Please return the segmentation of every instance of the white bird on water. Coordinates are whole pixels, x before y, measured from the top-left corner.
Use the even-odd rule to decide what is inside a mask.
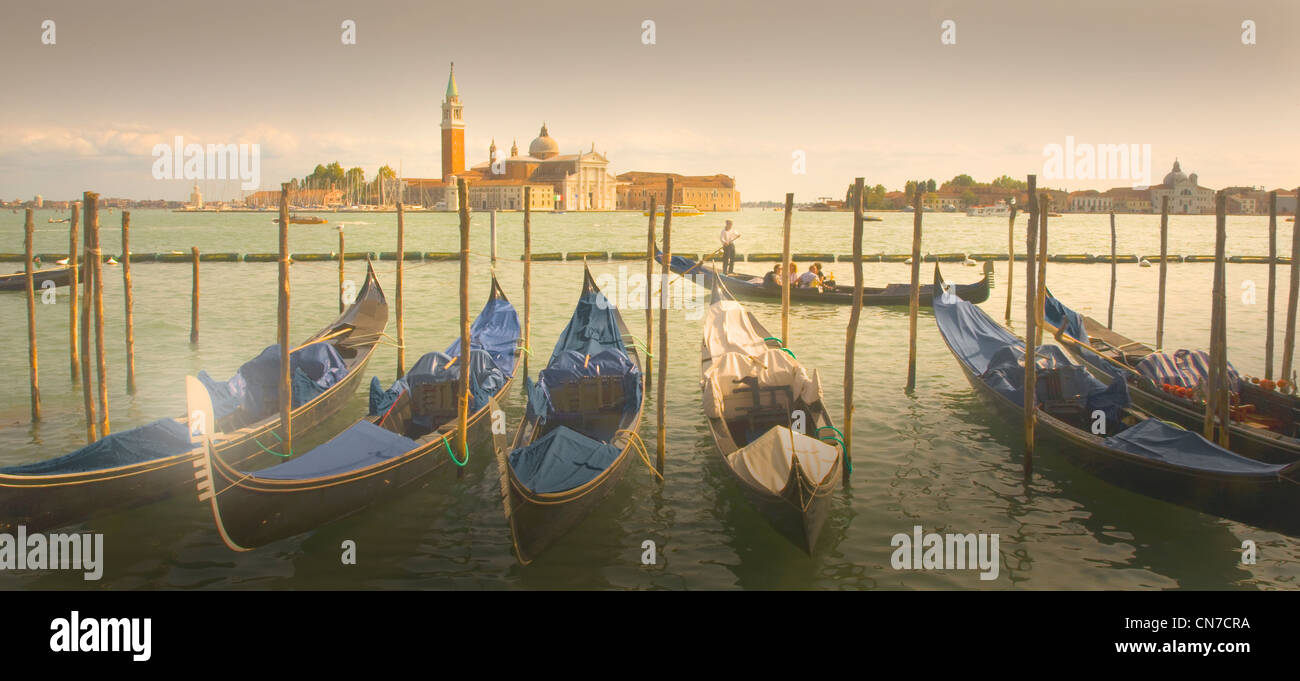
[[[1147,259],[1146,257],[1141,258],[1139,263],[1140,267],[1151,267],[1152,265]]]

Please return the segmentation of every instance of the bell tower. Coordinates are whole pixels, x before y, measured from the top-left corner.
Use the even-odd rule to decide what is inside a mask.
[[[442,104],[441,137],[442,180],[447,180],[450,176],[463,173],[465,169],[463,108],[454,74],[454,61],[451,65],[445,98]]]

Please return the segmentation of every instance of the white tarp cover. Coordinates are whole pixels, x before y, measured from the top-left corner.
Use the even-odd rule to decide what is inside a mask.
[[[793,397],[801,399],[807,404],[814,404],[822,399],[822,391],[817,371],[810,374],[785,352],[775,348],[768,348],[756,356],[735,352],[729,352],[717,357],[705,371],[702,382],[704,404],[707,415],[713,418],[732,418],[753,405],[753,394],[749,391],[733,394],[742,384],[735,382],[742,378],[755,377],[760,386],[768,387],[785,385],[790,387]],[[762,406],[770,406],[771,396],[764,393]]]
[[[775,493],[780,493],[789,478],[793,458],[797,457],[799,464],[808,478],[820,484],[832,470],[839,453],[836,447],[778,425],[750,444],[726,456],[728,463],[741,478]]]
[[[704,344],[713,358],[729,352],[736,352],[755,356],[763,354],[767,349],[764,337],[753,325],[751,317],[741,305],[733,300],[724,300],[711,304],[704,325]]]

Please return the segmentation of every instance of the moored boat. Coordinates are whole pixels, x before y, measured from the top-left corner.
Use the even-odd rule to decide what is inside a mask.
[[[700,263],[687,257],[674,255],[671,259],[670,270],[680,275],[696,277],[701,285],[711,288],[713,279],[720,279],[730,294],[738,298],[754,300],[780,300],[782,295],[781,286],[764,282],[764,277],[741,274],[725,275],[703,267]],[[790,293],[792,303],[812,302],[853,305],[853,285],[838,284],[832,287],[808,288],[791,286]],[[891,284],[885,287],[864,287],[862,302],[863,306],[910,306],[911,284]],[[991,262],[985,262],[983,270],[983,277],[975,283],[955,285],[956,294],[964,300],[979,303],[988,299],[993,269]],[[930,306],[932,297],[932,286],[924,284],[920,286],[919,300],[921,306]],[[662,251],[655,250],[657,259],[662,260]]]
[[[489,298],[471,327],[470,354],[466,360],[458,337],[445,351],[425,354],[387,391],[372,377],[369,414],[322,445],[277,465],[249,473],[209,452],[196,474],[200,500],[210,504],[220,536],[231,550],[244,551],[310,530],[395,497],[429,480],[437,471],[470,464],[470,454],[492,437],[493,413],[508,397],[521,346],[519,318],[494,277]],[[463,371],[468,362],[470,396],[466,450],[458,451],[458,398],[464,388]]]
[[[31,531],[61,527],[99,514],[161,500],[193,484],[193,465],[205,452],[191,441],[186,417],[164,419],[109,435],[75,451],[53,459],[0,468],[0,531],[23,524]],[[291,353],[291,365],[297,375],[291,415],[293,433],[305,435],[328,419],[351,399],[388,321],[387,302],[372,270],[368,268],[366,280],[355,301],[336,319]],[[232,380],[220,383],[200,374],[217,408],[212,441],[216,456],[225,461],[251,466],[277,460],[282,453],[273,454],[282,434],[278,403],[279,346],[274,344],[243,366]]]
[[[736,485],[779,531],[800,548],[812,554],[831,507],[831,497],[842,475],[843,442],[823,403],[820,379],[816,368],[809,373],[727,290],[720,278],[715,278],[702,341],[701,386],[703,407],[716,452]]]
[[[536,382],[527,381],[528,405],[509,452],[498,452],[506,512],[518,560],[526,565],[588,516],[613,490],[631,460],[633,448],[641,445],[637,431],[644,406],[641,363],[633,338],[617,308],[603,296],[586,267],[578,305]]]
[[[1105,385],[1052,344],[1037,349],[1036,413],[1038,430],[1069,462],[1117,486],[1186,507],[1292,535],[1300,535],[1300,463],[1271,464],[1244,457],[1213,444],[1196,433],[1168,423],[1131,406],[1125,381],[1119,378]],[[939,332],[975,391],[1003,414],[1018,424],[1023,417],[1024,343],[994,321],[981,309],[946,292],[935,298],[934,313]],[[943,287],[936,269],[936,287]]]

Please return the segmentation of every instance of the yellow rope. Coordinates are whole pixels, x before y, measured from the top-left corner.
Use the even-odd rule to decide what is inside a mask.
[[[637,432],[626,429],[621,429],[615,432],[616,436],[620,434],[627,436],[626,443],[636,450],[639,456],[649,469],[660,481],[664,481],[664,477],[654,466],[650,460],[647,447]]]

